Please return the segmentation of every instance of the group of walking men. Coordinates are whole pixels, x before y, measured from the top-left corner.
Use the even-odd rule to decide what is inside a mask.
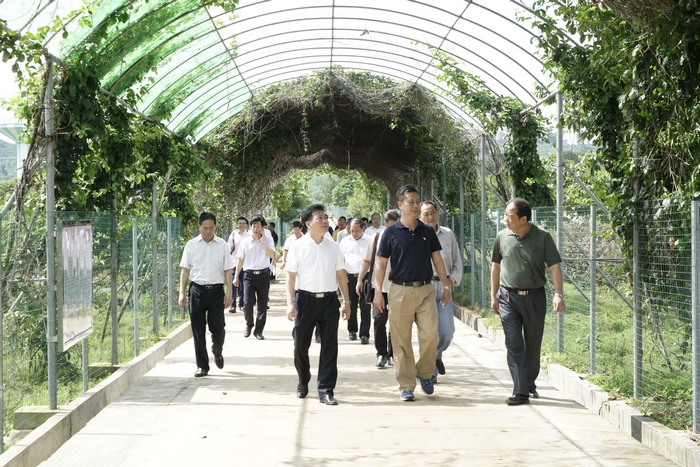
[[[362,278],[372,268],[374,333],[378,369],[393,364],[401,400],[413,401],[418,383],[425,394],[432,394],[438,374],[445,374],[443,355],[455,333],[451,288],[462,280],[462,262],[457,241],[452,231],[438,224],[438,209],[432,202],[421,202],[416,187],[405,185],[396,192],[398,209],[386,212],[382,228],[372,215],[373,236],[368,235],[362,218],[349,221],[349,233],[342,238],[340,228],[334,233],[338,242],[330,235],[328,217],[322,205],[311,205],[304,209],[285,244],[281,269],[286,271],[287,318],[293,322],[294,362],[298,377],[297,398],[308,396],[311,375],[309,349],[315,328],[320,347],[317,387],[320,403],[338,405],[333,393],[337,380],[338,338],[339,317],[348,320],[349,339],[356,340],[358,331],[362,344],[369,343],[370,311],[362,301]],[[513,395],[505,401],[510,405],[527,404],[530,397],[538,397],[535,382],[539,372],[540,351],[546,307],[545,284],[545,265],[549,267],[555,292],[553,301],[554,311],[564,312],[561,259],[549,233],[531,223],[531,209],[526,200],[516,198],[507,205],[504,220],[506,227],[497,235],[492,254],[492,310],[501,317],[506,337],[507,359],[514,385]],[[251,219],[251,235],[243,236],[238,222],[239,239],[233,232],[230,241],[235,245],[237,264],[233,264],[229,245],[214,234],[216,219],[212,213],[201,213],[199,223],[200,235],[186,243],[181,262],[180,307],[186,304],[185,286],[189,278],[189,304],[197,364],[196,377],[207,375],[209,370],[205,331],[207,321],[212,335],[212,349],[217,367],[223,368],[224,309],[235,303],[234,288],[244,281],[244,294],[256,294],[259,314],[252,320],[253,299],[245,299],[246,327],[245,338],[252,332],[261,340],[269,289],[269,263],[275,256],[272,238],[264,233],[264,219],[258,216]],[[419,355],[415,360],[412,343],[413,323],[418,331]],[[357,322],[358,305],[360,310],[360,326]],[[338,289],[343,301],[341,308]]]

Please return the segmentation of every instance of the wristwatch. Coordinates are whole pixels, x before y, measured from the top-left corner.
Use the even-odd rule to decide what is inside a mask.
[[[351,303],[350,300],[345,300],[344,298],[343,303],[343,305],[347,305]]]
[[[559,293],[555,292],[553,295],[556,297],[557,296],[563,299],[564,297],[563,293]]]

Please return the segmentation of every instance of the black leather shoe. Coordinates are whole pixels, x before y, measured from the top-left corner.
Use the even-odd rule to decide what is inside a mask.
[[[236,311],[237,311],[235,306],[231,306],[233,307],[230,307],[228,311],[230,312],[228,313],[236,313]]]
[[[357,333],[355,332],[349,332],[349,340],[353,341],[356,340],[357,340]]]
[[[297,388],[297,393],[296,393],[298,398],[305,398],[308,394],[308,385],[303,385],[299,384]]]
[[[224,366],[224,359],[222,354],[218,354],[220,355],[215,355],[215,363],[217,367],[217,368],[222,369]]]
[[[208,375],[208,370],[205,370],[201,368],[198,368],[194,375],[194,377],[203,377]]]
[[[529,392],[530,397],[535,398],[539,398],[539,395],[536,389],[530,389]]]
[[[508,405],[516,405],[529,404],[529,398],[528,396],[520,395],[514,395],[506,400],[505,403]]]
[[[367,337],[361,337],[361,344],[365,345],[368,344],[369,344],[369,338]]]
[[[436,366],[440,375],[445,375],[445,368],[442,360],[441,359],[437,359],[436,362]]]
[[[246,328],[244,332],[244,337],[249,337],[251,333],[252,327],[246,326]]]
[[[331,394],[327,394],[321,397],[320,398],[320,402],[327,405],[338,405],[338,403]]]
[[[256,333],[255,335],[256,339],[260,340],[264,340],[265,339],[263,335],[261,334],[263,333]]]

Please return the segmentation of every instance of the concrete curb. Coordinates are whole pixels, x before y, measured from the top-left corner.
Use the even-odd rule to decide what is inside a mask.
[[[614,426],[660,454],[684,467],[700,467],[700,447],[681,432],[670,429],[646,416],[623,401],[611,400],[606,392],[565,367],[551,363],[547,366],[548,382],[555,388],[586,408],[602,417]],[[454,305],[454,315],[477,332],[487,337],[496,344],[505,348],[505,338],[502,330],[489,328],[484,323],[484,319],[477,313]]]
[[[125,390],[150,370],[169,353],[192,336],[190,321],[184,323],[155,345],[123,366],[109,377],[64,407],[60,408],[58,412],[24,438],[19,441],[0,456],[0,466],[15,467],[35,466],[46,460],[65,442],[84,427],[87,423],[91,419]]]

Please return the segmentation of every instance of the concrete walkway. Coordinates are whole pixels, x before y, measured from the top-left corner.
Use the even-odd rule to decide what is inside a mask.
[[[314,390],[319,344],[311,343],[312,377],[309,397],[300,400],[295,395],[297,380],[292,358],[291,322],[286,319],[282,281],[272,285],[273,295],[264,341],[243,337],[244,323],[242,313],[227,314],[224,370],[216,369],[212,356],[210,376],[194,379],[194,352],[191,340],[180,346],[100,413],[41,466],[137,467],[178,466],[333,466],[356,465],[379,466],[471,465],[476,466],[661,466],[676,465],[610,425],[547,384],[539,382],[540,398],[528,406],[508,407],[504,402],[512,388],[504,351],[457,320],[456,336],[444,359],[448,374],[441,376],[431,397],[417,390],[415,402],[400,402],[392,369],[376,370],[374,346],[348,341],[343,321],[339,333],[339,380],[334,394],[340,405],[331,407],[320,404]]]

